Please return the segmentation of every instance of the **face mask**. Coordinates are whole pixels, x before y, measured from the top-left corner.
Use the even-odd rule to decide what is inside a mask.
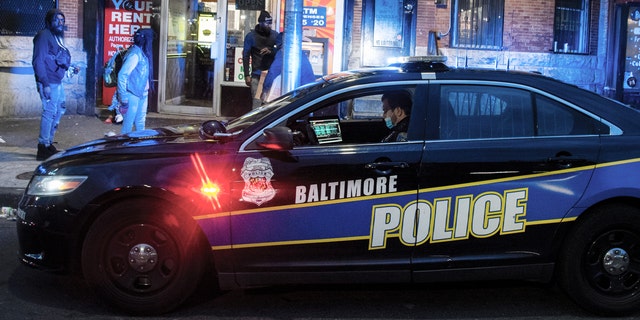
[[[389,117],[387,117],[383,120],[385,120],[385,124],[389,129],[393,128],[393,123],[391,118]]]

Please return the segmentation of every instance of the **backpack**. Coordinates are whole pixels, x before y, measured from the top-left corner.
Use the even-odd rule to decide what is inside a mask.
[[[121,68],[123,63],[124,57],[128,49],[123,49],[117,51],[105,64],[103,78],[105,87],[113,87],[117,86],[117,80],[118,74]]]

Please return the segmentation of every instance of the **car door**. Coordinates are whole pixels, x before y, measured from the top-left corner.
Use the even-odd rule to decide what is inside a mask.
[[[423,205],[420,225],[426,228],[416,246],[414,255],[415,279],[432,279],[431,270],[446,268],[475,268],[538,262],[542,265],[549,260],[555,232],[565,216],[582,195],[592,174],[599,152],[599,133],[608,130],[601,123],[558,99],[517,85],[476,83],[467,80],[464,84],[442,82],[432,87],[432,93],[439,97],[438,109],[430,120],[431,136],[427,141],[421,167],[419,198]]]
[[[295,136],[296,146],[288,151],[267,150],[250,142],[237,156],[232,188],[233,209],[231,213],[232,248],[237,281],[245,286],[270,283],[351,282],[367,281],[382,282],[401,282],[410,280],[410,247],[387,238],[397,238],[401,225],[400,212],[407,203],[416,202],[417,177],[424,144],[423,135],[423,123],[417,118],[410,123],[407,142],[380,143],[387,131],[382,120],[381,94],[386,90],[397,89],[410,91],[415,101],[422,101],[423,92],[415,85],[405,85],[398,87],[368,85],[336,92],[291,113],[279,120],[273,127],[287,126]],[[413,108],[423,108],[418,102]]]

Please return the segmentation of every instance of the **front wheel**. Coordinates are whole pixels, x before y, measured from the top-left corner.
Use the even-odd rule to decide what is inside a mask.
[[[631,206],[619,204],[598,208],[583,220],[578,222],[577,226],[567,238],[559,262],[559,280],[560,284],[574,301],[585,309],[601,315],[612,316],[629,314],[640,310],[640,210]]]
[[[84,241],[81,259],[83,274],[87,282],[91,286],[112,305],[131,314],[154,315],[167,312],[175,308],[187,299],[195,290],[205,271],[206,251],[201,250],[200,232],[192,218],[174,214],[170,205],[157,201],[128,200],[118,203],[106,210],[91,226]]]

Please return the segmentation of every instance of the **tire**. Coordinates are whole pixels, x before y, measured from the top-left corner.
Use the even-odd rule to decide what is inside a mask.
[[[622,204],[615,204],[596,209],[577,224],[566,240],[559,260],[558,279],[560,285],[577,304],[587,310],[600,315],[611,316],[626,315],[640,311],[640,209],[631,206]]]
[[[97,218],[88,231],[82,249],[81,261],[84,278],[91,287],[110,304],[128,313],[136,315],[155,315],[165,313],[174,309],[184,302],[193,293],[204,276],[207,252],[203,248],[199,229],[193,219],[174,214],[171,205],[157,200],[128,200],[113,205]]]

